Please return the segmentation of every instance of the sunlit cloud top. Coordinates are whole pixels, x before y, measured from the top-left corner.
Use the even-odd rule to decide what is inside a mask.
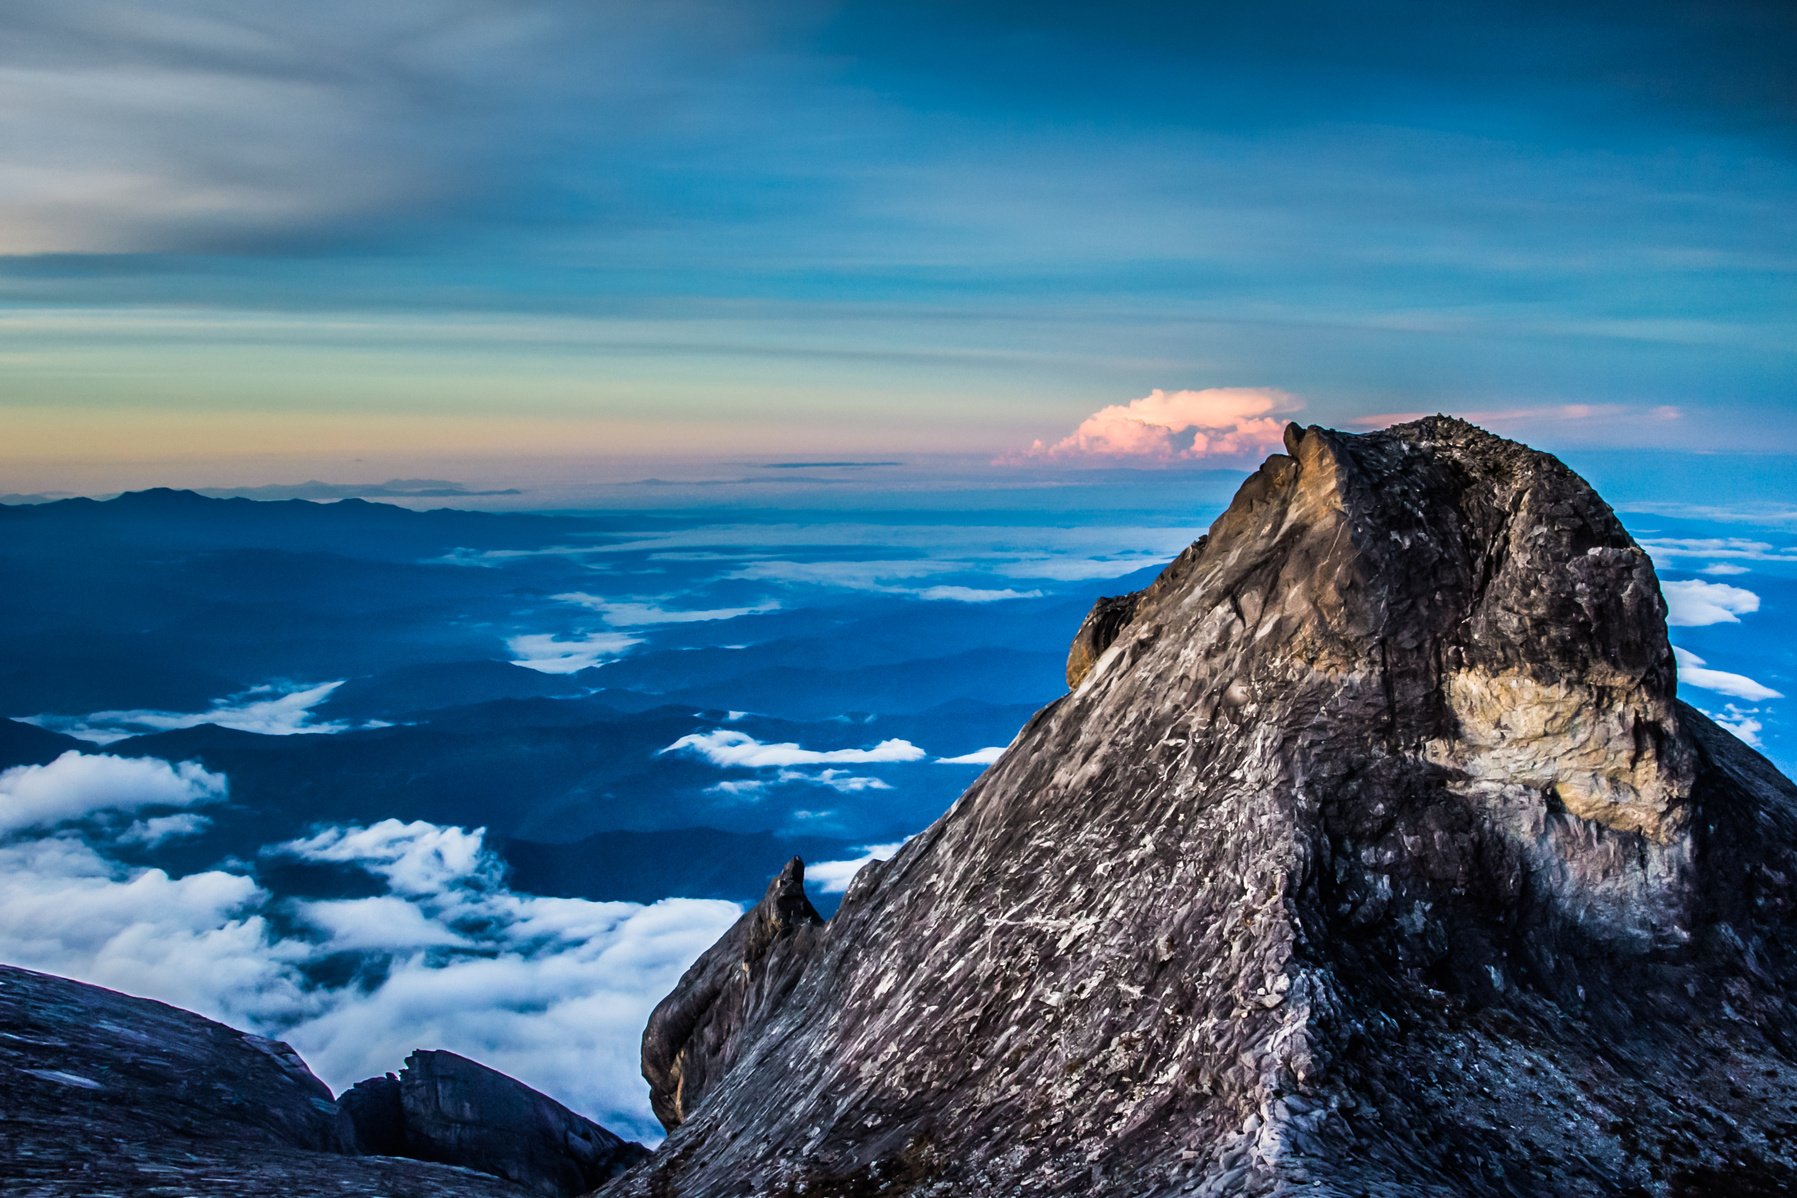
[[[1279,448],[1285,422],[1272,413],[1294,411],[1300,406],[1295,398],[1280,392],[1247,388],[1164,391],[1158,388],[1128,403],[1105,406],[1082,421],[1072,433],[1051,444],[1034,441],[1029,457],[1049,459],[1146,462],[1160,464],[1183,460],[1256,457]]]

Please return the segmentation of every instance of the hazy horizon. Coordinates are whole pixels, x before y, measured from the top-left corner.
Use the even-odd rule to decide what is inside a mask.
[[[1124,460],[1161,452],[1116,425],[1074,434],[1113,407],[1208,435],[1190,455],[1231,457],[1285,417],[1353,429],[1395,414],[1447,410],[1547,447],[1797,450],[1790,386],[1797,373],[1797,115],[1784,79],[1797,24],[1788,5],[1523,6],[1500,15],[1411,2],[1235,8],[1150,4],[1104,14],[1061,5],[777,3],[311,5],[27,1],[0,15],[0,124],[9,147],[0,180],[0,492],[184,482],[224,485],[303,481],[359,459],[395,462],[381,476],[444,476],[454,460],[715,455],[1028,454],[1033,446]],[[1213,396],[1205,411],[1150,398],[1190,392]]]

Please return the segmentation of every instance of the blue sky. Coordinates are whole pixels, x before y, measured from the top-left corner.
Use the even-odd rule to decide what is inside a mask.
[[[0,411],[15,490],[154,481],[292,481],[362,461],[413,466],[486,458],[960,451],[993,458],[1064,438],[1088,415],[1161,389],[1260,388],[1286,396],[1279,414],[1350,427],[1388,413],[1452,410],[1545,444],[1790,451],[1797,176],[1790,70],[1797,20],[1788,4],[1523,4],[1498,13],[1426,4],[1153,5],[557,3],[26,3],[0,14]]]

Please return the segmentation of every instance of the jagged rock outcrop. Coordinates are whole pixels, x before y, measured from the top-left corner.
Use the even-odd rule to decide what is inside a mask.
[[[1454,420],[1434,418],[1360,436],[1297,426],[1203,538],[1142,593],[1094,612],[1068,662],[1073,691],[1040,713],[950,812],[887,862],[864,867],[829,924],[794,923],[796,868],[686,975],[645,1036],[645,1070],[670,1136],[649,1162],[604,1190],[605,1197],[787,1195],[1737,1195],[1789,1193],[1797,1155],[1797,790],[1752,750],[1679,701],[1653,566],[1593,490],[1556,460]]]
[[[459,1166],[499,1177],[548,1198],[566,1198],[592,1190],[648,1155],[643,1146],[624,1140],[509,1076],[450,1052],[418,1050],[409,1055],[401,1073],[359,1082],[340,1098],[363,1150]]]
[[[643,1037],[642,1070],[651,1087],[652,1108],[665,1128],[678,1126],[734,1061],[742,1030],[784,999],[811,950],[823,921],[804,893],[802,861],[794,857],[770,885],[762,900],[748,912],[684,975],[675,992],[662,1001],[653,1012]]]
[[[0,1194],[67,1198],[109,1198],[153,1194],[288,1198],[298,1195],[385,1195],[389,1198],[526,1198],[582,1192],[605,1180],[645,1153],[500,1074],[448,1054],[413,1054],[430,1059],[404,1108],[421,1132],[404,1145],[411,1160],[369,1155],[392,1148],[391,1142],[357,1142],[367,1111],[352,1119],[291,1048],[167,1005],[16,967],[0,966]]]
[[[1066,673],[1069,688],[1077,688],[1123,629],[1133,618],[1143,594],[1139,592],[1118,596],[1100,597],[1077,631],[1069,651]]]

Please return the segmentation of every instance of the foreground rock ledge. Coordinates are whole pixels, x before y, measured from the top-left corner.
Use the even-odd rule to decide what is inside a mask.
[[[1364,436],[1295,427],[1205,536],[1143,592],[1099,607],[1070,654],[1071,693],[1043,711],[949,813],[888,862],[864,869],[827,925],[808,914],[795,864],[664,1002],[644,1039],[645,1070],[670,1138],[604,1195],[1164,1195],[1786,1194],[1797,1162],[1797,1017],[1793,1010],[1797,790],[1757,754],[1677,699],[1663,603],[1651,564],[1595,492],[1555,459],[1439,416]]]
[[[375,1134],[365,1086],[344,1096],[345,1110],[291,1048],[167,1005],[16,967],[0,965],[0,1194],[20,1198],[120,1198],[161,1195],[297,1198],[302,1195],[382,1195],[388,1198],[553,1198],[586,1190],[646,1153],[510,1078],[449,1053],[415,1052],[391,1095],[399,1109],[386,1136]]]

